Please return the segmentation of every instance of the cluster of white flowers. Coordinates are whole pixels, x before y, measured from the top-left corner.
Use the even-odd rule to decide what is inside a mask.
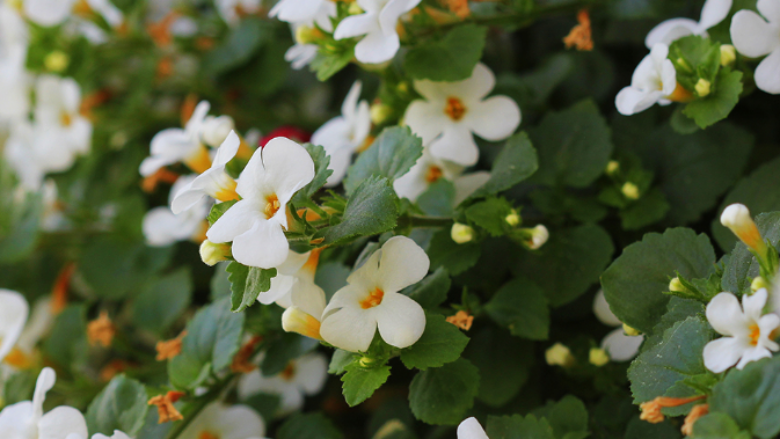
[[[259,369],[241,376],[237,389],[240,400],[246,400],[259,393],[278,394],[281,398],[280,406],[276,414],[279,416],[283,416],[303,408],[305,396],[318,394],[324,386],[327,379],[327,370],[328,366],[326,357],[319,353],[309,353],[291,361],[281,373],[270,377],[264,376]]]

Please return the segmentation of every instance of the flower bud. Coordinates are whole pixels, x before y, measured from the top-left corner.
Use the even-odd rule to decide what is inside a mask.
[[[357,2],[352,2],[347,10],[348,14],[353,15],[358,15],[363,13],[364,11],[363,10]]]
[[[510,213],[505,218],[506,223],[511,226],[514,227],[520,224],[521,220],[521,218],[517,211],[513,208]]]
[[[403,81],[398,83],[396,87],[397,91],[403,94],[405,94],[409,92],[409,83],[405,81]]]
[[[636,200],[640,197],[639,188],[633,182],[627,182],[622,186],[621,191],[625,197],[632,200]]]
[[[392,115],[393,111],[392,107],[383,103],[379,102],[371,105],[370,110],[370,116],[371,120],[374,124],[379,125],[385,122]]]
[[[687,290],[677,276],[670,281],[669,286],[669,291],[674,292],[680,292],[682,293],[687,291]]]
[[[709,95],[711,90],[711,82],[703,78],[700,78],[694,87],[696,92],[699,97],[705,97]]]
[[[723,212],[720,219],[722,225],[728,228],[744,243],[749,247],[754,250],[761,253],[765,252],[765,244],[762,239],[759,231],[755,223],[751,217],[748,208],[741,204],[731,204]]]
[[[467,225],[459,223],[454,223],[451,230],[451,237],[453,241],[459,244],[467,243],[473,240],[475,232],[473,228]]]
[[[285,310],[282,316],[282,326],[284,331],[297,333],[314,339],[321,340],[320,331],[321,324],[319,320],[299,308],[295,306],[291,306]]]
[[[202,261],[207,265],[212,266],[219,262],[227,260],[228,258],[232,256],[230,244],[226,243],[214,243],[206,239],[202,242],[199,250]]]
[[[235,127],[235,123],[231,117],[223,115],[218,117],[209,116],[205,118],[201,130],[201,137],[204,143],[212,147],[216,148],[220,146]]]
[[[535,227],[531,229],[531,237],[528,245],[530,249],[534,250],[538,249],[546,243],[549,238],[549,233],[546,227],[540,224]]]
[[[608,353],[604,349],[593,347],[589,352],[589,362],[595,366],[600,367],[606,365],[610,360]]]
[[[629,336],[638,336],[641,334],[638,330],[623,323],[622,327],[625,334]]]
[[[573,365],[575,360],[569,348],[560,343],[556,343],[545,352],[545,359],[548,365],[553,366],[569,367]]]
[[[68,66],[70,61],[69,56],[65,53],[59,50],[55,50],[48,54],[44,59],[44,65],[47,70],[56,73],[60,73],[66,70]]]
[[[768,289],[769,285],[766,281],[762,276],[756,276],[758,277],[754,278],[751,284],[751,291],[756,292],[762,289]]]
[[[323,35],[321,31],[315,27],[312,27],[304,25],[301,25],[296,28],[295,33],[295,41],[299,44],[305,45],[314,43],[323,37]]]
[[[605,170],[606,174],[611,176],[615,174],[619,171],[620,166],[619,162],[615,160],[610,160],[612,161],[609,161]]]
[[[735,62],[736,58],[736,51],[735,46],[729,44],[725,44],[720,46],[720,62],[721,66],[726,66],[730,65]]]

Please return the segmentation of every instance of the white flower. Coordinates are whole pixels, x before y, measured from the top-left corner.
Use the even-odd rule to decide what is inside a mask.
[[[479,151],[473,137],[472,133],[491,141],[498,141],[510,136],[518,126],[521,120],[521,113],[517,104],[511,99],[505,96],[495,96],[485,99],[495,85],[495,76],[484,64],[480,63],[475,66],[470,78],[456,82],[434,82],[426,80],[414,81],[414,88],[426,99],[413,101],[407,109],[404,118],[406,124],[429,146],[431,154],[436,158],[447,160],[463,166],[471,166],[477,162]]]
[[[297,25],[305,25],[311,27],[315,24],[323,30],[327,32],[331,32],[333,28],[330,18],[336,16],[336,4],[329,0],[280,0],[274,6],[269,13],[269,17],[275,17],[282,21]]]
[[[642,60],[633,73],[631,85],[622,89],[616,97],[616,107],[620,113],[627,116],[643,111],[656,103],[666,105],[671,102],[667,99],[674,91],[677,86],[676,77],[676,71],[671,61],[667,59],[669,49],[667,45],[659,43],[652,46],[651,53]]]
[[[234,26],[239,23],[242,16],[257,13],[261,7],[261,0],[216,0],[215,4],[220,15],[227,24]]]
[[[0,367],[9,369],[12,371],[28,369],[35,366],[36,362],[36,347],[38,343],[49,331],[53,325],[56,315],[53,309],[52,300],[49,296],[36,301],[33,307],[32,312],[16,342],[4,360],[2,352],[0,352],[0,363],[4,363]],[[26,310],[24,316],[27,317]],[[25,310],[27,309],[25,301]]]
[[[126,434],[125,433],[118,430],[115,430],[112,436],[106,436],[102,434],[98,433],[92,436],[92,439],[132,439]]]
[[[351,161],[351,157],[366,140],[370,131],[371,123],[369,104],[365,100],[358,102],[361,90],[361,81],[356,81],[351,88],[342,106],[342,115],[327,122],[312,135],[311,143],[322,146],[330,157],[329,167],[333,172],[327,181],[326,186],[334,186],[343,180]]]
[[[206,226],[205,221],[211,207],[211,201],[203,196],[186,210],[178,214],[174,214],[168,206],[153,207],[144,217],[142,227],[147,243],[152,246],[165,246],[170,245],[178,241],[189,240],[197,241],[201,239]],[[174,195],[191,186],[196,176],[183,176],[178,179],[171,189],[170,193],[171,202],[173,202]]]
[[[30,107],[30,76],[24,68],[24,58],[25,54],[21,51],[16,51],[11,57],[4,59],[0,59],[0,95],[4,96],[0,101],[0,130],[4,130],[4,125],[15,122],[27,117]]]
[[[739,52],[746,56],[753,58],[769,55],[759,63],[755,71],[755,81],[758,88],[768,93],[775,94],[780,93],[780,10],[776,0],[759,0],[756,5],[761,16],[750,10],[740,10],[733,17],[730,28],[731,37],[733,44]]]
[[[340,22],[335,31],[334,38],[338,40],[365,35],[355,47],[355,56],[359,62],[373,64],[383,63],[393,58],[400,47],[400,39],[396,29],[397,22],[401,15],[409,11],[419,4],[421,0],[357,0],[357,3],[366,13],[347,17]]]
[[[5,407],[0,413],[0,432],[6,437],[16,439],[45,439],[68,438],[72,435],[76,438],[86,438],[88,433],[85,420],[81,412],[74,408],[66,406],[57,407],[43,415],[43,404],[47,393],[53,386],[56,380],[56,375],[53,369],[47,367],[42,370],[37,381],[32,401],[25,401]]]
[[[265,435],[265,423],[256,411],[246,405],[236,405],[230,406],[220,403],[212,403],[204,409],[180,435],[180,439],[201,439],[208,438],[231,439],[259,439]]]
[[[736,364],[737,369],[741,369],[750,362],[765,358],[771,357],[773,352],[780,350],[780,346],[773,340],[773,333],[780,325],[780,318],[775,314],[769,314],[763,315],[763,310],[767,302],[767,289],[762,289],[751,295],[743,295],[741,308],[737,298],[732,293],[724,292],[717,295],[711,300],[706,309],[706,316],[713,329],[724,337],[709,342],[705,347],[703,353],[705,366],[713,372],[718,373],[725,371]]]
[[[0,363],[2,363],[6,356],[11,352],[21,335],[29,313],[29,307],[25,298],[20,294],[14,291],[4,289],[0,289]]]
[[[237,183],[226,171],[227,164],[235,157],[240,145],[240,138],[231,130],[230,133],[217,151],[213,161],[211,167],[193,179],[190,183],[178,190],[173,197],[171,204],[171,211],[175,214],[181,213],[202,202],[205,197],[209,196],[220,201],[238,200],[238,196],[235,191]]]
[[[606,325],[618,328],[609,333],[602,341],[601,346],[609,355],[611,360],[620,362],[629,360],[636,356],[644,339],[643,335],[631,336],[625,334],[622,323],[614,314],[609,307],[604,294],[603,290],[599,290],[595,298],[593,305],[593,312],[600,321]]]
[[[489,180],[491,174],[486,171],[480,171],[465,175],[461,175],[465,167],[447,161],[435,158],[430,152],[429,148],[425,148],[422,155],[408,172],[393,182],[393,187],[399,197],[404,197],[414,201],[434,183],[441,178],[452,181],[455,189],[453,206],[457,206],[470,195]]]
[[[315,58],[318,51],[318,46],[314,44],[303,44],[297,43],[290,47],[285,54],[285,60],[291,63],[291,67],[296,70],[300,70],[311,62]]]
[[[727,17],[732,5],[732,0],[707,0],[702,8],[701,15],[699,22],[686,18],[677,18],[664,21],[652,29],[648,34],[645,40],[646,47],[650,49],[657,43],[661,43],[669,45],[676,40],[689,35],[698,35],[707,37],[707,30],[721,22]]]
[[[206,116],[201,127],[201,138],[204,143],[215,148],[219,147],[227,138],[230,133],[234,131],[235,125],[234,121],[230,116],[224,115],[219,116]]]
[[[79,0],[24,0],[23,5],[26,16],[39,25],[50,27],[60,24],[73,14],[74,8],[79,7],[86,6],[88,10],[79,12],[94,12],[99,14],[113,27],[118,27],[123,23],[124,19],[122,12],[107,0],[86,0],[84,3]]]
[[[241,377],[238,384],[238,390],[239,398],[243,400],[259,392],[281,395],[281,405],[279,411],[279,415],[287,414],[302,408],[305,396],[318,394],[327,380],[327,361],[321,353],[309,353],[290,362],[285,370],[273,377],[265,377],[258,369]]]
[[[320,316],[326,301],[324,291],[314,283],[314,279],[319,256],[320,249],[302,254],[290,250],[286,260],[277,269],[277,276],[271,279],[271,286],[269,290],[258,295],[258,301],[266,305],[274,303],[287,309],[294,304],[313,307],[320,310]]]
[[[214,243],[233,242],[232,250],[235,260],[243,264],[267,269],[280,266],[287,258],[290,246],[283,231],[287,228],[287,204],[295,193],[311,181],[314,176],[314,164],[308,152],[298,143],[283,137],[277,137],[268,142],[264,148],[258,149],[252,157],[239,178],[236,191],[242,198],[222,215],[207,232],[208,239]]]
[[[176,163],[183,162],[195,172],[202,173],[212,165],[207,149],[201,141],[201,133],[203,124],[210,107],[208,102],[202,101],[197,106],[184,129],[174,128],[166,129],[156,134],[151,142],[151,155],[141,163],[140,172],[142,176],[148,176],[153,174],[162,167]]]
[[[50,150],[57,148],[63,148],[69,151],[74,158],[76,154],[84,154],[90,151],[92,132],[92,123],[80,114],[81,92],[79,85],[72,78],[62,78],[52,75],[40,75],[36,85],[36,106],[34,111],[36,123],[44,129],[57,132],[58,141],[56,146],[50,146]]]
[[[471,417],[461,422],[457,429],[457,439],[489,439],[485,431],[479,423],[476,418]]]
[[[403,348],[410,346],[418,340],[424,331],[426,321],[423,309],[417,302],[398,291],[418,282],[427,274],[430,263],[428,256],[414,241],[404,236],[396,236],[391,238],[369,258],[367,262],[348,277],[348,285],[337,291],[324,311],[320,332],[323,339],[334,346],[353,352],[362,352],[367,350],[377,329],[384,341],[393,346]]]

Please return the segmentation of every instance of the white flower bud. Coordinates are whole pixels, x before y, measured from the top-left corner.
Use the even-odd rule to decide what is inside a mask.
[[[212,266],[219,262],[227,260],[227,258],[231,256],[231,248],[229,244],[225,243],[219,243],[221,244],[214,243],[208,240],[204,240],[201,244],[199,251],[202,260],[206,265]]]
[[[44,59],[44,65],[48,71],[60,73],[66,70],[69,64],[70,60],[69,56],[64,52],[59,50],[55,50],[47,55]]]
[[[589,362],[595,366],[600,367],[606,365],[610,360],[608,353],[604,349],[593,347],[589,352]]]
[[[371,120],[374,124],[379,125],[385,122],[392,114],[393,109],[389,105],[381,103],[375,103],[370,106],[370,116]]]
[[[467,225],[459,223],[454,223],[451,230],[451,237],[453,241],[459,244],[467,243],[473,240],[474,236],[474,229]]]
[[[752,249],[762,254],[766,249],[757,226],[753,220],[747,207],[741,204],[732,204],[725,208],[720,219],[722,225],[728,228],[743,242]]]
[[[529,244],[529,249],[535,250],[539,248],[545,244],[549,238],[549,233],[546,227],[540,224],[535,227],[531,230],[531,238]]]
[[[642,333],[641,332],[634,328],[629,326],[624,323],[623,323],[622,327],[625,334],[629,336],[638,336]]]
[[[216,148],[220,146],[235,127],[235,123],[231,117],[225,115],[217,117],[209,116],[204,119],[201,129],[201,137],[204,143],[212,147]]]
[[[608,163],[605,171],[607,175],[613,175],[619,170],[620,166],[619,162],[615,160],[612,160],[608,162]]]
[[[694,87],[696,92],[699,97],[705,97],[709,95],[711,91],[711,82],[703,78],[700,78]]]
[[[545,352],[545,359],[548,365],[555,366],[569,367],[573,364],[575,360],[569,348],[560,343],[556,343]]]
[[[520,216],[515,209],[512,209],[510,213],[505,217],[505,221],[506,221],[508,225],[514,227],[520,224],[521,220]]]
[[[627,182],[622,186],[621,191],[625,197],[632,200],[636,200],[640,197],[639,188],[633,182]]]
[[[733,63],[736,59],[736,51],[735,46],[728,44],[724,44],[726,45],[721,45],[720,50],[720,62],[723,67],[727,66]]]
[[[769,285],[763,277],[759,276],[755,277],[757,278],[754,278],[751,284],[751,290],[754,292],[758,291],[762,289],[768,289],[770,285]]]
[[[321,324],[319,320],[295,306],[291,306],[285,310],[282,316],[282,326],[284,331],[297,333],[311,338],[321,340],[320,331]]]
[[[674,292],[686,292],[686,289],[678,277],[675,277],[670,281],[669,286],[669,291]]]

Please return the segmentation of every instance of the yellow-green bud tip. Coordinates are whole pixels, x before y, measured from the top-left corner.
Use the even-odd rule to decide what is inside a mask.
[[[212,266],[219,262],[227,260],[227,258],[231,256],[231,248],[229,244],[225,243],[219,243],[221,244],[214,243],[208,240],[204,240],[201,245],[199,250],[202,261],[207,265]]]
[[[515,209],[512,209],[510,213],[505,217],[505,221],[511,226],[514,227],[520,224],[521,220],[520,216]]]
[[[61,51],[57,50],[48,54],[44,59],[44,65],[47,70],[56,73],[60,73],[66,70],[69,64],[70,60],[68,55]]]
[[[615,160],[612,160],[608,162],[608,163],[605,171],[607,175],[613,175],[619,170],[620,166],[619,162]]]
[[[751,290],[754,292],[758,291],[762,289],[768,289],[769,285],[763,277],[759,276],[755,278],[754,278],[751,284]]]
[[[608,353],[603,349],[593,347],[589,352],[589,362],[595,366],[600,367],[606,365],[610,360]]]
[[[467,225],[459,223],[454,223],[451,230],[451,237],[453,241],[459,244],[467,243],[473,240],[474,236],[474,229]]]
[[[726,66],[730,65],[735,62],[736,58],[736,50],[734,46],[729,44],[724,44],[726,45],[721,45],[720,50],[720,62],[722,66]]]
[[[348,10],[348,14],[352,15],[356,15],[361,14],[364,12],[362,8],[356,3],[358,2],[352,2],[349,7]]]
[[[560,343],[556,343],[545,352],[545,359],[548,365],[553,366],[569,367],[573,364],[575,360],[569,348]]]
[[[321,30],[320,32],[318,28],[302,25],[297,27],[295,31],[295,38],[296,42],[303,45],[315,43],[318,40],[323,36]]]
[[[669,286],[669,291],[674,292],[685,292],[686,290],[682,283],[678,277],[675,277],[670,281]]]
[[[622,186],[621,191],[625,197],[632,200],[636,200],[640,197],[639,188],[633,182],[627,182]]]
[[[705,79],[700,78],[695,86],[695,91],[699,97],[705,97],[709,95],[711,91],[711,82]]]
[[[626,335],[631,336],[637,336],[641,334],[641,332],[636,329],[629,326],[624,323],[623,326],[623,330]]]
[[[374,124],[379,125],[383,123],[392,115],[393,109],[388,105],[381,103],[377,103],[370,106],[370,116],[371,120]]]

